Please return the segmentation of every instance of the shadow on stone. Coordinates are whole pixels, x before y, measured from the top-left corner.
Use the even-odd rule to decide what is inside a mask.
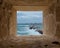
[[[13,47],[13,45],[10,45],[10,47]]]
[[[53,41],[52,44],[55,44],[60,45],[60,43],[57,41]]]
[[[49,45],[44,45],[46,47]]]

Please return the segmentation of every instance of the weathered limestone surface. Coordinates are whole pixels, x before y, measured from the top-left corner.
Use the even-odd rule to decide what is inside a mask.
[[[11,11],[12,15],[10,16],[9,25],[10,36],[16,36],[16,34],[17,30],[16,32],[17,28],[16,30],[17,22],[16,10],[12,7],[12,13]]]
[[[39,5],[43,6],[44,5],[48,5],[48,0],[5,0],[8,2],[14,5],[15,6],[27,6],[25,5],[30,6],[28,5],[32,6],[36,6],[35,5],[39,6]]]
[[[57,41],[59,42],[59,39],[51,37],[45,36],[27,36],[29,37],[24,36],[26,37],[22,36],[20,37],[14,37],[10,39],[0,41],[0,48],[59,48],[60,46],[59,44],[52,44],[52,42]]]
[[[56,13],[56,23],[57,27],[56,32],[56,36],[60,38],[60,0],[57,2]]]
[[[9,32],[9,19],[11,15],[11,11],[10,13],[12,6],[11,5],[5,2],[4,1],[1,5],[0,3],[0,39],[4,39],[8,38]]]
[[[29,37],[23,36],[15,36],[16,34],[15,35],[16,31],[15,24],[16,26],[15,22],[16,24],[15,20],[16,22],[16,16],[14,15],[16,12],[16,10],[14,10],[11,4],[7,2],[2,2],[4,3],[0,4],[0,48],[60,48],[60,6],[58,5],[60,5],[60,1],[56,1],[59,3],[55,4],[57,2],[52,2],[52,4],[48,6],[50,8],[46,8],[48,9],[44,11],[44,16],[45,14],[44,19],[44,32],[46,33],[40,36],[27,36]],[[59,42],[59,43],[55,44],[51,43],[55,41]],[[56,5],[57,5],[57,6],[56,7]],[[14,29],[15,29],[15,30],[14,31]]]
[[[56,8],[56,2],[51,3],[53,4],[49,4],[48,9],[45,10],[44,15],[44,30],[45,34],[51,36],[55,36],[56,32],[56,10],[55,12]]]

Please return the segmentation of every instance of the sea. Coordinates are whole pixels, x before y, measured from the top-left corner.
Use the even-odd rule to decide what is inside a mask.
[[[22,36],[23,34],[24,36],[31,35],[42,35],[37,31],[35,30],[43,30],[43,24],[41,23],[18,23],[17,26],[17,35],[21,36],[20,35]],[[31,26],[35,27],[32,29],[30,29]]]

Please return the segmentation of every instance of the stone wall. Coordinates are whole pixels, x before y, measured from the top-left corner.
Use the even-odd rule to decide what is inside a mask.
[[[54,1],[53,3],[49,4],[48,9],[45,10],[44,19],[44,30],[45,34],[46,34],[52,37],[53,36],[55,36],[56,30],[56,2]]]
[[[57,36],[55,37],[60,38],[60,0],[55,0],[57,1],[54,0],[49,6],[49,8],[45,11],[44,22],[44,28],[45,34],[49,35],[50,36]]]
[[[16,9],[12,7],[12,14],[10,18],[10,19],[9,23],[10,21],[9,26],[10,31],[9,29],[10,33],[10,38],[12,36],[16,36],[17,32],[17,17],[16,12],[18,11],[14,10]]]
[[[16,16],[16,11],[12,6],[12,5],[6,2],[0,3],[0,48],[60,48],[60,43],[59,45],[60,40],[57,39],[52,36],[56,36],[55,35],[60,38],[60,6],[59,5],[60,3],[58,0],[57,2],[59,2],[59,3],[55,4],[56,2],[54,2],[50,5],[48,6],[49,8],[44,11],[44,31],[46,35],[50,35],[49,36],[45,36],[44,35],[42,36],[38,36],[40,37],[36,36],[22,37],[24,36],[20,37],[22,36],[16,37],[12,37],[11,39],[7,39],[10,37],[16,34],[13,33],[16,33],[16,27],[15,29],[16,25],[16,18],[15,14]],[[58,42],[58,44],[54,44],[51,42],[53,42],[56,41]],[[51,37],[50,38],[50,36],[51,36]]]
[[[0,34],[1,34],[1,36],[0,36],[1,38],[5,38],[6,37],[7,38],[7,36],[9,36],[9,35],[11,36],[15,34],[16,35],[16,10],[12,6],[10,3],[7,2],[2,3],[0,6],[1,8],[0,9],[1,11],[0,11],[0,17],[1,19],[0,20],[1,24],[0,24],[1,27],[0,27],[1,29],[0,29]],[[59,20],[59,17],[56,17],[56,11],[58,11],[58,10],[56,10],[56,1],[52,2],[52,4],[49,5],[48,7],[50,7],[47,9],[46,7],[45,8],[43,7],[42,8],[44,8],[43,10],[46,11],[44,12],[44,17],[43,18],[44,18],[44,33],[51,36],[51,35],[54,36],[56,34],[56,19],[58,21]],[[39,8],[36,7],[37,10],[39,10]],[[58,14],[58,12],[57,13]],[[4,34],[2,35],[2,34]],[[21,7],[21,6],[20,7]],[[35,8],[34,8],[35,9]],[[25,10],[25,9],[24,10]],[[31,10],[31,9],[30,9]],[[44,9],[45,9],[45,10]],[[57,19],[58,18],[58,19]],[[58,27],[57,28],[58,28]]]
[[[57,1],[56,13],[56,24],[57,26],[56,29],[57,27],[56,32],[56,36],[60,38],[60,0]]]
[[[8,38],[9,34],[9,19],[11,15],[12,5],[8,3],[4,2],[4,0],[3,1],[0,5],[0,39],[6,40],[4,39]]]

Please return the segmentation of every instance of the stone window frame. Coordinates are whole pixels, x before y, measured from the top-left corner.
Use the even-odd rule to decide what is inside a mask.
[[[16,36],[17,35],[16,32],[17,32],[17,28],[16,29],[17,21],[16,18],[17,18],[17,14],[16,14],[17,11],[43,11],[43,35],[45,35],[47,33],[45,32],[45,28],[44,28],[44,16],[47,14],[45,12],[48,7],[48,6],[13,6],[13,9],[12,9],[12,16],[11,19],[10,19],[11,21],[10,21],[11,23],[10,24],[12,25],[10,26],[10,34],[11,36]],[[11,22],[11,21],[14,21],[14,22]],[[11,26],[13,26],[11,27]],[[12,32],[14,32],[12,33]],[[36,8],[35,8],[36,7]],[[12,20],[11,19],[12,19]],[[12,28],[13,27],[13,28]]]

